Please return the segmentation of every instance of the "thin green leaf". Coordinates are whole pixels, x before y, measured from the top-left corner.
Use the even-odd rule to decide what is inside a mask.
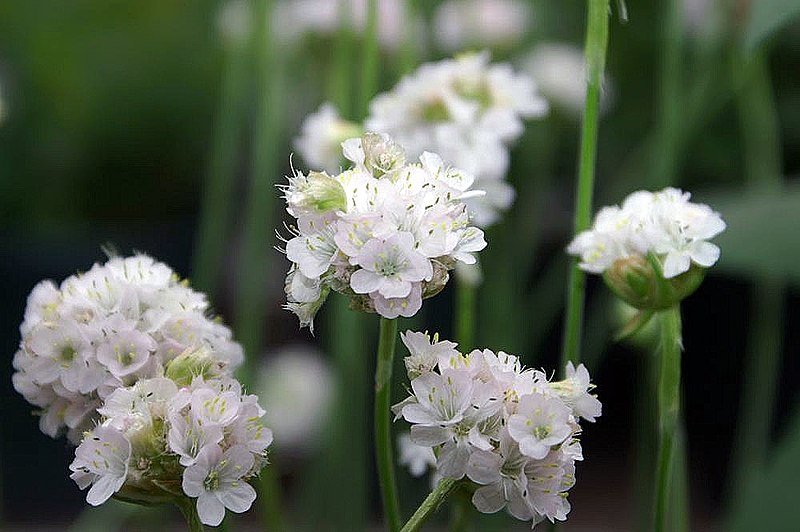
[[[800,227],[800,186],[793,185],[774,192],[753,190],[746,193],[722,193],[702,196],[702,200],[721,213],[728,227],[714,242],[721,248],[721,258],[715,269],[747,276],[783,277],[793,284],[800,284],[800,241],[797,237],[797,232]]]

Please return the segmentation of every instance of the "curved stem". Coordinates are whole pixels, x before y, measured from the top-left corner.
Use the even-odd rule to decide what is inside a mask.
[[[402,528],[401,532],[412,532],[417,531],[438,508],[455,489],[459,484],[459,480],[444,478],[439,483],[435,489],[430,493]]]
[[[204,527],[197,513],[196,504],[195,500],[188,498],[180,498],[175,503],[180,510],[186,521],[188,530],[191,532],[204,532]]]
[[[580,155],[575,206],[574,227],[576,234],[588,228],[590,224],[596,162],[600,100],[609,30],[609,0],[587,0],[587,25],[585,55],[587,74],[587,88],[582,127]],[[577,259],[573,259],[567,297],[566,320],[560,372],[568,361],[578,362],[580,351],[580,345],[585,289],[585,274],[579,269]]]
[[[391,385],[392,369],[397,333],[397,321],[381,317],[380,322],[380,331],[375,378],[375,411],[374,415],[375,431],[375,450],[384,511],[389,530],[395,532],[400,529],[401,524],[397,491],[394,470],[394,458],[392,446],[390,421],[391,409]]]
[[[672,467],[676,444],[677,430],[680,408],[680,371],[682,343],[680,309],[679,304],[659,313],[661,332],[659,352],[660,358],[660,369],[658,387],[659,431],[659,450],[656,475],[656,494],[654,531],[659,532],[666,530],[669,513],[670,488],[672,477]]]

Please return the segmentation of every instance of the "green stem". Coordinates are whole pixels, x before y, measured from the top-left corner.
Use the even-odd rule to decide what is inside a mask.
[[[470,282],[457,278],[456,283],[456,306],[455,337],[460,347],[461,351],[469,351],[475,347],[476,310],[476,299],[477,287]]]
[[[435,489],[430,493],[402,528],[401,532],[416,532],[440,506],[459,484],[459,480],[444,478],[439,483]]]
[[[394,459],[391,435],[391,396],[392,370],[397,333],[397,321],[380,317],[380,331],[375,378],[375,410],[374,414],[375,432],[375,449],[383,506],[389,530],[393,532],[400,530],[401,523],[398,497],[394,471]]]
[[[658,386],[659,450],[656,475],[655,532],[665,531],[669,518],[672,474],[680,409],[680,386],[681,352],[682,348],[680,306],[676,305],[671,308],[660,312],[658,317],[660,321],[661,333],[659,349],[660,369]]]
[[[592,198],[594,185],[598,135],[599,109],[609,30],[609,0],[587,0],[587,26],[585,50],[585,56],[587,72],[587,89],[582,127],[580,154],[575,205],[574,227],[576,234],[588,228],[591,220]],[[586,281],[584,272],[579,269],[577,259],[572,259],[570,278],[568,289],[564,338],[560,371],[562,371],[567,361],[578,362],[580,354],[581,332]]]
[[[679,0],[666,0],[663,5],[663,27],[659,81],[658,147],[655,159],[652,164],[648,188],[661,188],[674,183],[679,167],[680,158],[678,154],[680,132],[682,128],[682,110],[685,100],[682,88],[682,61],[684,26],[682,18],[683,2]]]
[[[247,104],[246,94],[248,75],[248,65],[247,40],[230,42],[226,55],[220,98],[215,125],[214,138],[200,210],[199,226],[195,241],[192,274],[194,287],[205,292],[214,300],[227,242],[236,173],[237,154],[244,127]]]
[[[188,530],[191,532],[204,532],[204,527],[198,515],[196,507],[196,502],[194,499],[186,498],[180,498],[176,503],[186,521]]]
[[[361,81],[359,117],[361,119],[365,118],[368,113],[369,103],[378,90],[380,69],[379,64],[378,23],[378,11],[377,0],[368,0],[367,5],[367,17],[364,35]]]
[[[280,125],[280,67],[271,34],[270,19],[272,0],[257,0],[254,14],[255,32],[252,40],[255,63],[255,78],[258,97],[256,112],[250,187],[244,212],[241,254],[239,264],[235,314],[237,335],[244,348],[245,362],[239,373],[245,386],[253,387],[257,369],[257,362],[262,346],[264,329],[267,313],[266,282],[268,276],[263,273],[269,269],[275,197],[274,178],[277,172],[278,140]],[[282,527],[276,469],[277,465],[273,463],[270,467],[274,469],[261,480],[260,510],[265,529],[278,532]]]

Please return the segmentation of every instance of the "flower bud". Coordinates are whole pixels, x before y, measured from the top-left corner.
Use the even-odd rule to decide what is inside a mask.
[[[362,144],[365,156],[365,166],[377,177],[388,174],[404,166],[406,161],[405,152],[402,147],[395,142],[387,135],[369,132],[366,132],[362,138]]]
[[[204,349],[198,349],[194,350],[186,350],[177,357],[168,363],[165,370],[165,376],[173,381],[179,386],[189,386],[195,377],[201,376],[206,380],[214,377],[219,376],[216,360],[212,357],[208,351]]]
[[[287,202],[292,210],[299,214],[319,214],[346,209],[346,194],[344,189],[338,181],[324,172],[311,172],[306,176],[298,176],[294,178],[286,194]]]
[[[605,271],[603,277],[608,287],[619,297],[624,301],[635,308],[642,310],[663,310],[676,304],[694,292],[701,283],[706,269],[693,264],[688,271],[669,279],[665,279],[662,272],[660,260],[652,254],[648,257],[634,255],[616,260],[610,268]]]

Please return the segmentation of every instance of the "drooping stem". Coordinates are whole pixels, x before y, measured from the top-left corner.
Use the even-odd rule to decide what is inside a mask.
[[[576,233],[587,229],[590,224],[596,163],[600,101],[609,30],[609,0],[587,0],[587,25],[585,49],[585,56],[587,76],[587,88],[582,127],[579,164],[575,203],[574,229]],[[586,277],[579,268],[577,259],[573,258],[568,289],[561,372],[567,361],[579,362]]]
[[[435,489],[430,493],[402,528],[401,532],[413,532],[417,531],[459,485],[459,480],[444,478],[439,483]]]
[[[398,497],[394,471],[394,457],[391,436],[391,394],[392,370],[397,332],[397,321],[381,317],[380,322],[380,329],[375,378],[375,410],[374,414],[375,432],[375,450],[384,512],[389,530],[393,532],[400,530],[401,523]]]
[[[194,499],[186,498],[181,498],[176,501],[176,504],[180,510],[186,521],[188,530],[191,532],[204,532],[204,527],[198,515],[196,507],[196,502]]]
[[[660,340],[658,352],[660,359],[660,369],[658,383],[659,451],[657,460],[655,516],[654,531],[659,532],[665,531],[669,515],[670,491],[680,409],[680,378],[682,345],[680,307],[676,305],[659,313],[658,318],[660,322]]]

